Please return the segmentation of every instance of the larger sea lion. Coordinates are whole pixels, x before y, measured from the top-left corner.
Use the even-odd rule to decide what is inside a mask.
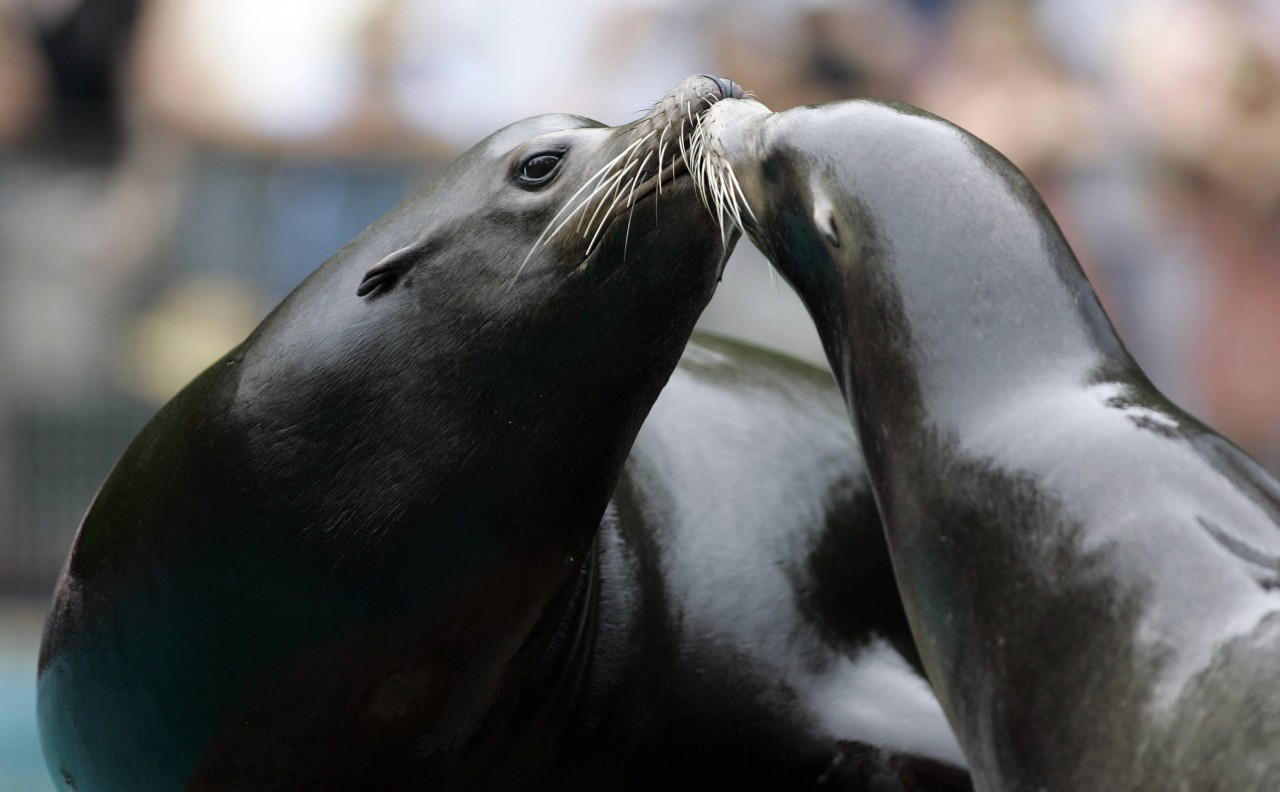
[[[924,662],[981,790],[1280,789],[1280,571],[1280,486],[1243,452],[1160,395],[1122,346],[1056,223],[1026,178],[998,152],[951,124],[911,107],[862,100],[771,113],[754,101],[718,104],[701,122],[695,167],[728,216],[737,218],[798,292],[811,312],[862,443],[903,600]]]
[[[42,739],[54,778],[78,789],[753,789],[968,789],[957,744],[917,667],[857,449],[828,376],[764,353],[711,339],[693,344],[644,430],[611,502],[624,458],[712,290],[729,245],[698,203],[682,163],[691,123],[714,99],[740,94],[728,81],[691,78],[636,124],[612,129],[572,116],[538,117],[498,132],[325,264],[239,347],[158,413],[114,468],[85,518],[58,589],[42,649],[39,700]]]
[[[680,83],[636,123],[612,128],[572,115],[540,116],[509,126],[476,145],[419,192],[353,240],[308,278],[238,347],[196,379],[157,414],[118,461],[86,514],[59,582],[41,649],[38,706],[42,743],[54,778],[84,790],[211,788],[435,788],[463,777],[490,746],[540,738],[531,729],[512,737],[517,697],[547,649],[637,430],[675,366],[729,251],[695,194],[681,155],[695,119],[710,103],[741,90],[728,81],[696,76]]]

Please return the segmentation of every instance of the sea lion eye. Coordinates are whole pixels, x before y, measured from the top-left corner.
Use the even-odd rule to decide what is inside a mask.
[[[521,164],[518,178],[525,186],[540,186],[548,182],[557,169],[562,159],[563,155],[559,153],[553,153],[544,152],[535,155],[527,159]]]

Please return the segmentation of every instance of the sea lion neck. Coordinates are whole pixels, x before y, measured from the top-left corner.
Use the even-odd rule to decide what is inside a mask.
[[[847,311],[838,321],[819,322],[828,329],[824,341],[848,393],[855,393],[885,426],[882,431],[905,431],[908,425],[958,429],[982,418],[986,406],[1015,389],[1059,377],[1064,386],[1127,376],[1132,366],[1061,232],[1026,178],[1002,155],[950,124],[911,108],[860,101],[821,108],[821,112],[857,114],[857,121],[839,126],[850,133],[825,148],[808,172],[814,202],[822,201],[825,182],[855,185],[857,194],[835,197],[838,223],[845,225],[845,244],[858,248],[837,267],[817,266],[835,279],[826,288],[865,297],[857,302],[811,296],[811,311]],[[784,112],[776,117],[773,133],[811,151],[816,149],[804,137],[805,124],[790,125]],[[809,120],[808,129],[828,128]]]

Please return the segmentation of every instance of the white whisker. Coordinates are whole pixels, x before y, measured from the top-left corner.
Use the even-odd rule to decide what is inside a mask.
[[[662,188],[663,158],[665,149],[667,142],[666,132],[670,129],[670,120],[662,129],[659,139],[657,153],[657,193],[661,196]]]
[[[626,204],[628,208],[628,218],[624,238],[623,253],[622,258],[625,263],[628,248],[630,231],[634,214],[634,200],[640,178],[644,173],[644,169],[654,152],[650,151],[645,156],[635,174],[628,189],[628,196]]]
[[[588,178],[584,182],[566,201],[559,211],[549,220],[543,231],[533,244],[512,278],[512,285],[518,279],[538,247],[545,244],[563,229],[578,211],[587,205],[599,189],[600,180],[621,160],[643,143],[646,138],[640,138],[630,144]],[[589,196],[575,205],[574,200],[587,189],[593,189]],[[554,224],[563,217],[564,219],[558,227]]]
[[[653,155],[653,151],[649,151],[640,162],[639,166],[630,186],[628,200],[626,205],[630,207],[633,203],[635,191],[641,176],[645,173],[644,169]]]
[[[611,160],[604,165],[594,174],[585,180],[584,184],[567,199],[564,205],[549,222],[547,227],[549,228],[568,211],[570,215],[579,209],[583,204],[573,205],[573,201],[582,193],[590,188],[606,175],[609,170],[620,160],[627,156],[633,148],[641,144],[644,140],[636,140]],[[545,232],[535,243],[535,246],[550,237]],[[569,207],[573,207],[572,212]]]
[[[610,186],[600,198],[595,211],[586,225],[586,230],[582,233],[585,239],[601,211],[607,204],[611,208],[616,199],[618,189],[624,182],[629,171],[636,166],[633,161],[610,179]],[[608,217],[608,211],[604,215]]]
[[[584,197],[564,218],[560,224],[545,235],[547,241],[553,238],[573,220],[575,215],[589,207],[594,198],[602,192],[609,189],[616,176],[610,176],[594,186],[590,194]]]
[[[698,197],[718,227],[725,248],[735,232],[743,229],[743,211],[751,215],[742,188],[731,168],[717,148],[714,135],[700,124],[705,111],[717,101],[716,96],[700,93],[670,94],[652,105],[644,118],[614,132],[621,137],[634,133],[637,137],[582,183],[553,215],[515,272],[512,282],[518,279],[536,251],[567,232],[587,241],[577,272],[587,267],[593,254],[600,249],[612,222],[627,213],[622,249],[624,262],[628,253],[635,206],[641,199],[641,186],[646,184],[644,196],[653,195],[655,223],[660,223],[659,201],[667,182],[687,172]]]
[[[600,204],[608,200],[609,195],[624,176],[624,172],[620,171],[611,174],[594,189],[591,194],[584,198],[580,205],[582,212],[578,216],[578,222],[574,229],[575,232],[583,232],[584,223],[589,229],[590,225],[587,212],[594,203],[597,213]]]
[[[610,204],[607,210],[596,227],[596,231],[592,236],[588,244],[584,258],[588,257],[594,249],[602,231],[606,227],[614,209],[624,197],[620,192]]]
[[[652,133],[647,133],[624,148],[620,154],[610,161],[605,169],[611,169],[623,160],[629,161],[634,152],[650,137]],[[590,195],[583,199],[575,211],[586,207],[599,192],[599,186]],[[606,174],[607,178],[602,177],[601,184],[607,184],[614,176]],[[582,216],[575,230],[582,230]],[[625,163],[619,169],[624,169]]]

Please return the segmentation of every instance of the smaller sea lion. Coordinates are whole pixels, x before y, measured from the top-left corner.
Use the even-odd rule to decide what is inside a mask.
[[[908,617],[921,655],[981,790],[1280,789],[1280,636],[1280,485],[1242,451],[1158,393],[1125,350],[1052,216],[1025,177],[995,149],[941,119],[905,105],[856,100],[772,113],[754,101],[721,102],[700,122],[693,167],[724,218],[741,225],[799,293],[815,321],[861,442]]]

